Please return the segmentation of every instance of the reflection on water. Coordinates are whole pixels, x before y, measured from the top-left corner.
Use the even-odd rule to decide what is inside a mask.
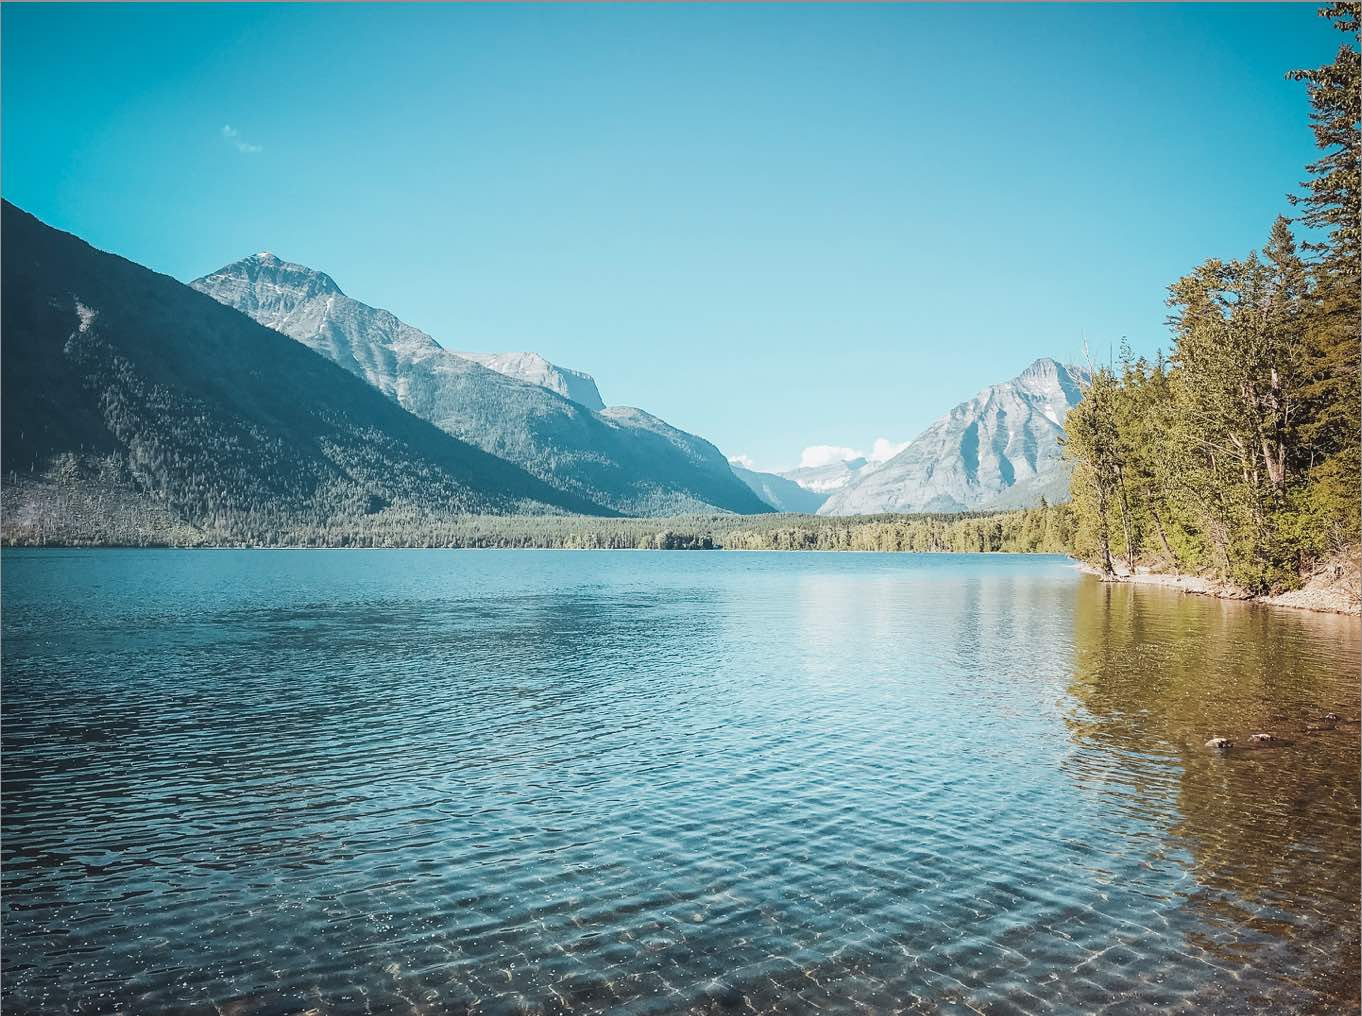
[[[1302,1009],[1341,993],[1356,1005],[1358,966],[1359,835],[1358,630],[1356,619],[1271,609],[1117,585],[1077,599],[1074,628],[1078,634],[1071,729],[1082,749],[1069,766],[1077,779],[1092,781],[1141,826],[1159,819],[1160,851],[1183,851],[1191,880],[1179,920],[1187,923],[1186,948],[1213,967],[1233,971],[1246,965],[1278,970],[1307,989],[1294,1000]],[[1219,984],[1207,992],[1223,1007],[1245,997],[1262,1006],[1284,996],[1244,996],[1240,985]],[[1204,749],[1210,736],[1228,736],[1237,746],[1226,755]],[[1254,732],[1274,735],[1267,747],[1249,741]],[[1344,718],[1340,724],[1321,720],[1331,711]]]
[[[1358,727],[1319,723],[1325,711],[1358,718],[1358,622],[1097,584],[1055,558],[519,552],[159,552],[5,553],[4,566],[3,1004],[6,1012],[853,1012],[1330,1011],[1355,992],[1358,903]],[[1241,742],[1260,729],[1291,743],[1219,755],[1201,747],[1215,733]]]

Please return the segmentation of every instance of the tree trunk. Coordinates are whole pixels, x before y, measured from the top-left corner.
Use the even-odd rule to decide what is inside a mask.
[[[1163,524],[1156,508],[1150,505],[1150,513],[1155,523],[1156,529],[1166,556],[1170,563],[1176,565],[1176,560],[1169,544]]]
[[[1101,552],[1102,568],[1102,573],[1105,578],[1115,575],[1110,550],[1108,512],[1108,497],[1105,487],[1098,480],[1098,514],[1099,520],[1098,533]]]
[[[1270,441],[1266,435],[1261,438],[1261,446],[1265,468],[1271,485],[1277,489],[1281,489],[1285,481],[1285,449],[1283,443]]]
[[[1127,493],[1123,477],[1123,468],[1117,467],[1117,481],[1120,497],[1123,526],[1126,542],[1126,554],[1128,570],[1133,575],[1135,571],[1135,546],[1131,524]]]

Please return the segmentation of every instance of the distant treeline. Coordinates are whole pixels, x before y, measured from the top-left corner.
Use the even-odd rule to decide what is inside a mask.
[[[713,538],[728,550],[781,550],[1068,553],[1072,549],[1073,517],[1067,505],[1052,506],[1042,502],[1041,507],[998,514],[949,514],[830,517],[778,515],[746,518]]]
[[[725,514],[681,516],[661,519],[564,516],[472,516],[424,529],[392,544],[473,548],[522,548],[688,550],[779,550],[977,552],[981,551],[1066,552],[1065,538],[1072,530],[1071,514],[1065,506],[1044,507],[998,515],[969,515],[873,516],[833,518],[791,514],[748,516]]]
[[[663,518],[610,518],[564,515],[433,515],[388,509],[372,514],[357,513],[323,520],[265,512],[195,525],[134,491],[111,460],[101,477],[68,463],[40,478],[6,477],[3,541],[8,546],[226,546],[623,549],[845,550],[944,552],[1068,552],[1073,544],[1074,516],[1066,504],[998,514],[883,515],[837,518],[784,514],[747,516],[721,513]]]
[[[1211,572],[1255,594],[1293,587],[1314,563],[1359,540],[1359,287],[1359,72],[1357,4],[1334,4],[1321,12],[1348,36],[1332,65],[1290,75],[1307,84],[1320,159],[1309,166],[1297,220],[1324,239],[1298,246],[1287,218],[1276,219],[1263,250],[1234,261],[1209,260],[1169,287],[1175,343],[1168,359],[1135,359],[1123,348],[1120,365],[1097,370],[1083,401],[1066,418],[1066,452],[1077,462],[1071,488],[1078,554],[1109,571],[1117,564],[1187,572]]]

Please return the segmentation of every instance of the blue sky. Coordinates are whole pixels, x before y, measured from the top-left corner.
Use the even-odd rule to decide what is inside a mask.
[[[1241,255],[1260,243],[1313,152],[1303,87],[1283,79],[1288,68],[1327,63],[1341,38],[1309,6],[524,5],[68,7],[3,5],[3,192],[7,199],[97,245],[186,281],[260,249],[328,271],[351,296],[391,310],[453,348],[532,350],[595,375],[607,403],[640,406],[766,468],[793,466],[806,446],[828,444],[868,450],[877,438],[901,442],[986,384],[1013,376],[1039,355],[1078,358],[1084,335],[1095,354],[1126,336],[1139,352],[1167,345],[1165,286],[1204,258]]]

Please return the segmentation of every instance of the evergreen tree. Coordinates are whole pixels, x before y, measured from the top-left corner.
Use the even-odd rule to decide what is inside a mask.
[[[1119,493],[1121,462],[1117,410],[1118,382],[1111,370],[1103,366],[1094,373],[1081,402],[1070,411],[1066,419],[1065,454],[1075,461],[1073,487],[1075,499],[1087,510],[1080,511],[1080,518],[1091,523],[1091,535],[1096,544],[1097,560],[1106,576],[1114,573],[1111,548],[1111,508]]]
[[[1288,78],[1305,82],[1312,109],[1310,123],[1322,156],[1305,168],[1311,177],[1302,183],[1306,193],[1289,197],[1304,209],[1301,219],[1307,226],[1328,230],[1328,239],[1314,248],[1324,253],[1326,262],[1336,271],[1356,273],[1362,251],[1359,234],[1362,205],[1359,201],[1359,167],[1362,156],[1362,138],[1359,134],[1359,89],[1362,85],[1358,40],[1360,4],[1354,2],[1328,4],[1318,12],[1347,36],[1332,63],[1321,68],[1289,71]]]
[[[1297,498],[1299,542],[1306,551],[1322,552],[1328,545],[1356,539],[1360,510],[1358,479],[1362,466],[1359,444],[1362,416],[1359,410],[1359,291],[1362,287],[1362,258],[1359,241],[1359,163],[1362,153],[1358,95],[1362,88],[1358,42],[1358,4],[1337,2],[1320,10],[1346,37],[1333,62],[1319,69],[1292,71],[1289,77],[1306,83],[1312,108],[1311,123],[1322,156],[1306,168],[1311,177],[1302,184],[1305,193],[1292,198],[1304,210],[1301,219],[1306,225],[1327,230],[1324,242],[1306,246],[1319,258],[1312,267],[1315,282],[1311,311],[1305,330],[1308,382],[1302,392],[1308,411],[1301,427],[1312,486]]]

